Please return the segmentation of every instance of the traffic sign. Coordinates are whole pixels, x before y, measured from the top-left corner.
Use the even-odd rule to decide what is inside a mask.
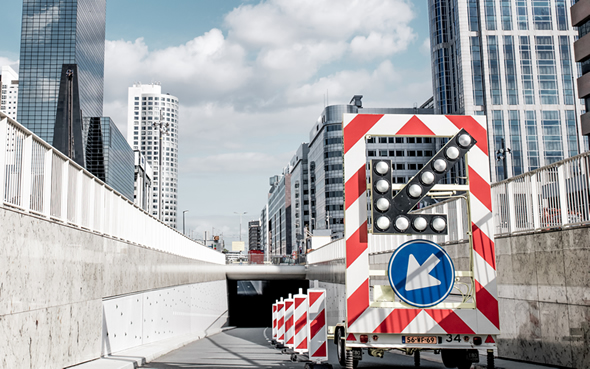
[[[402,245],[393,253],[388,266],[389,283],[396,294],[401,300],[413,306],[420,307],[431,307],[443,301],[450,293],[453,287],[455,278],[455,271],[453,263],[450,257],[442,247],[435,243],[427,240],[418,239],[407,242]]]

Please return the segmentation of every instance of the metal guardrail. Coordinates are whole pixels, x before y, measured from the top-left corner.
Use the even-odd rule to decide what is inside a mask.
[[[17,122],[0,112],[0,206],[8,207],[46,219],[149,248],[193,259],[219,264],[225,264],[224,255],[191,240],[147,213]]]
[[[493,211],[495,223],[495,234],[498,236],[532,232],[578,225],[590,223],[590,152],[587,152],[491,185],[492,193]]]

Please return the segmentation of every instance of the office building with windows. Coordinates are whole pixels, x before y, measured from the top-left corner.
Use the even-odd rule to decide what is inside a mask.
[[[584,99],[584,108],[585,112],[581,116],[580,122],[582,134],[586,136],[590,136],[590,34],[590,1],[585,0],[575,2],[571,8],[571,15],[572,25],[578,28],[579,38],[574,44],[574,52],[576,61],[581,63],[581,70],[582,74],[577,80],[578,93],[580,98]]]
[[[19,82],[18,74],[9,66],[2,66],[0,73],[0,110],[11,118],[15,120],[17,119],[18,96]]]
[[[103,91],[104,67],[106,0],[23,0],[19,76],[18,109],[17,120],[44,140],[52,145],[60,85],[63,78],[62,68],[64,64],[76,64],[79,75],[79,106],[84,117],[101,117],[103,113]]]
[[[134,202],[134,153],[130,146],[111,118],[107,117],[85,117],[83,121],[83,136],[85,151],[86,169],[105,183],[124,196],[130,201]]]
[[[291,239],[291,232],[292,228],[291,219],[291,192],[289,168],[284,168],[282,174],[271,177],[269,181],[270,187],[268,198],[267,226],[268,236],[269,254],[275,256],[284,256],[288,255],[292,252]]]
[[[309,229],[312,233],[316,229],[324,230],[329,228],[333,239],[342,238],[344,234],[343,134],[342,127],[343,113],[382,114],[433,114],[433,110],[425,105],[415,108],[363,108],[361,95],[355,95],[349,105],[330,105],[325,108],[314,125],[310,133],[309,151],[307,156],[309,168],[308,184],[309,188],[309,204],[307,208],[310,216]],[[423,164],[429,160],[428,154],[436,151],[435,141],[431,140],[410,141],[403,138],[399,139],[381,137],[369,139],[367,147],[367,158],[390,158],[394,161],[400,161],[394,174],[398,182],[406,181],[417,172],[418,166]]]
[[[567,0],[451,0],[429,0],[429,13],[434,101],[435,111],[439,114],[487,115],[492,181],[497,181],[529,171],[579,153],[582,143],[578,120],[582,108],[577,97],[574,81],[578,74],[572,46],[578,34],[569,20],[568,11],[573,1]],[[510,148],[504,169],[503,160],[497,161],[495,153]]]
[[[306,248],[305,241],[309,233],[310,215],[309,173],[308,156],[309,147],[307,143],[302,143],[297,150],[290,163],[291,207],[291,224],[292,228],[291,233],[291,243],[299,253],[304,253]]]
[[[144,84],[138,83],[129,88],[128,99],[128,126],[127,139],[133,150],[139,150],[146,158],[153,171],[152,188],[152,195],[150,213],[171,227],[176,229],[177,223],[178,157],[178,98],[169,94],[163,94],[159,84]]]
[[[260,221],[258,220],[248,222],[248,250],[262,250],[261,238],[261,234]]]

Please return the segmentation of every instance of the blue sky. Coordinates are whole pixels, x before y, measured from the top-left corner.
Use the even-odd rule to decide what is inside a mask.
[[[362,94],[365,107],[409,107],[423,102],[432,95],[426,0],[293,0],[238,1],[170,0],[165,2],[149,0],[107,0],[104,115],[112,117],[126,136],[127,88],[135,82],[160,82],[164,91],[178,97],[180,102],[179,185],[178,227],[182,228],[182,211],[186,209],[186,229],[202,237],[204,230],[222,232],[227,244],[238,239],[239,218],[233,212],[244,212],[242,234],[245,239],[247,221],[257,219],[267,199],[269,177],[281,173],[301,142],[308,142],[310,129],[322,110],[327,90],[330,104],[346,104],[354,94]],[[3,28],[16,31],[4,34],[0,49],[0,63],[18,68],[20,33],[21,2],[11,0],[3,5]]]

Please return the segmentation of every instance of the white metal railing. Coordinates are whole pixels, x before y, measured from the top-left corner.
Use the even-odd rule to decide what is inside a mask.
[[[316,249],[310,252],[306,256],[308,264],[316,264],[324,262],[339,260],[345,260],[345,239],[339,239]]]
[[[18,123],[0,112],[0,206],[8,207],[51,220],[149,248],[193,259],[219,264],[225,264],[224,255],[190,239],[150,215],[137,206]]]
[[[492,195],[495,230],[495,235],[508,235],[578,225],[590,222],[590,177],[590,152],[578,155],[492,185]]]

